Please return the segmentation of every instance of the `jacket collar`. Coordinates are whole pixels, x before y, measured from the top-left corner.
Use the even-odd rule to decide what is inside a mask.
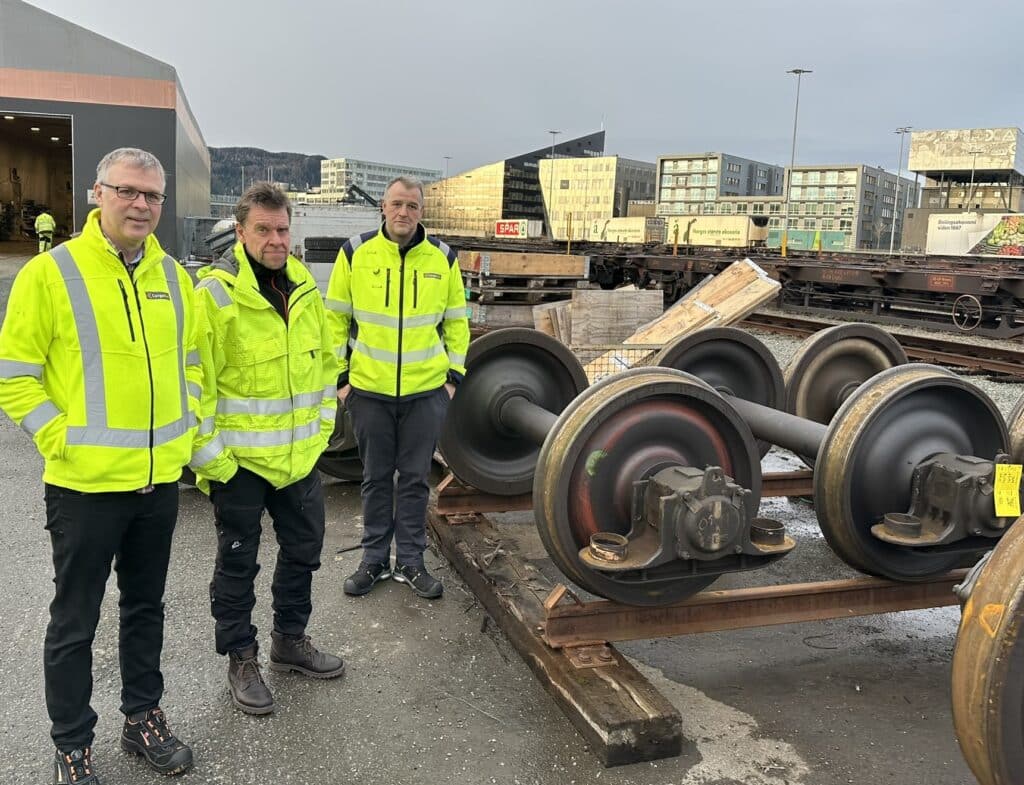
[[[101,248],[108,252],[111,260],[123,267],[119,252],[108,239],[103,232],[100,223],[100,208],[94,208],[88,215],[82,231],[82,238],[97,249]],[[142,249],[142,255],[136,270],[136,275],[140,274],[161,261],[167,255],[154,234],[149,234],[146,239]]]
[[[413,237],[410,243],[404,249],[406,253],[422,243],[426,240],[426,233],[422,223],[418,223]],[[403,249],[395,241],[391,239],[386,230],[386,224],[382,222],[379,231],[379,235],[390,244],[394,245],[401,255]]]

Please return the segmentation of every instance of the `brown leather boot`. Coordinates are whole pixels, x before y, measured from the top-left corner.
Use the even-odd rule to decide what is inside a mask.
[[[287,636],[274,631],[272,635],[272,646],[270,654],[270,669],[277,671],[294,671],[317,679],[327,679],[339,677],[344,673],[345,667],[343,660],[339,657],[319,651],[312,643],[309,636]]]
[[[255,715],[267,714],[273,711],[274,705],[272,694],[263,679],[257,657],[258,646],[254,645],[247,648],[229,653],[228,683],[233,704],[243,712]]]

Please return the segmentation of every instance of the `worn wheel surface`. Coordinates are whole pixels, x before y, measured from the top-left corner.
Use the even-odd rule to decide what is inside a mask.
[[[1024,462],[1024,396],[1015,405],[1007,418],[1007,424],[1010,440],[1010,458],[1012,463],[1020,463]]]
[[[952,705],[955,730],[964,758],[981,785],[1017,785],[1024,782],[1024,609],[1024,525],[1019,518],[1001,539],[984,566],[964,607],[954,650],[952,668]]]
[[[906,581],[924,580],[955,568],[963,557],[955,553],[929,552],[882,542],[873,536],[870,529],[889,512],[906,512],[910,508],[913,472],[917,465],[937,453],[946,452],[989,459],[1007,449],[1008,437],[1005,424],[997,408],[985,394],[946,369],[920,363],[892,368],[863,383],[838,410],[821,444],[814,475],[815,510],[828,545],[848,564],[866,573]]]
[[[562,413],[546,440],[538,458],[533,496],[537,530],[555,565],[582,588],[604,597],[631,605],[660,605],[685,599],[710,584],[716,576],[700,573],[701,564],[678,562],[658,568],[613,575],[593,571],[579,560],[579,552],[597,531],[627,535],[631,528],[632,483],[671,465],[704,467],[715,464],[742,486],[751,490],[755,510],[760,498],[761,480],[759,455],[750,429],[728,403],[705,383],[685,373],[660,368],[636,368],[608,377],[587,390]]]
[[[718,327],[702,329],[673,341],[658,352],[652,363],[660,367],[671,368],[690,373],[704,381],[718,392],[780,410],[785,402],[785,386],[780,366],[772,353],[760,340],[741,329],[730,327]],[[767,442],[758,440],[760,456],[766,455],[772,445]]]
[[[511,398],[519,396],[557,416],[587,386],[588,380],[583,367],[567,347],[552,337],[533,329],[509,328],[487,333],[471,343],[467,357],[467,374],[452,400],[442,431],[439,448],[454,474],[461,480],[484,492],[499,495],[516,495],[530,492],[540,445],[503,425],[500,418],[501,406]]]

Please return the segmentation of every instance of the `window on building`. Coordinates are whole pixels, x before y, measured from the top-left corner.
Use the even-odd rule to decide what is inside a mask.
[[[828,231],[833,230],[834,226],[834,218],[822,218],[820,222],[821,228],[824,231]]]
[[[729,215],[733,213],[733,203],[724,202],[719,205],[719,210],[720,214],[725,215]]]
[[[864,182],[868,185],[877,185],[877,177],[873,175],[865,175]]]
[[[781,218],[775,217],[770,217],[768,221],[768,225],[769,229],[777,229],[781,228]]]
[[[719,172],[718,161],[717,157],[711,159],[706,159],[707,166],[706,168],[708,172]]]
[[[755,215],[763,215],[765,212],[765,203],[753,203],[751,206],[751,213]]]
[[[741,172],[742,168],[740,164],[736,163],[728,163],[726,167],[727,171],[737,173]]]
[[[815,203],[805,204],[805,210],[806,214],[811,215],[817,215],[818,211],[819,205]]]
[[[871,216],[873,213],[873,205],[867,204],[862,207],[863,215],[867,216]]]
[[[825,203],[821,205],[821,209],[822,215],[835,215],[836,205],[833,203]]]
[[[787,223],[789,229],[798,229],[799,223],[799,219],[794,217],[788,218],[788,225]]]
[[[839,230],[841,231],[848,232],[852,231],[853,222],[849,219],[839,219]]]
[[[748,203],[741,202],[736,204],[736,214],[748,214]]]
[[[712,188],[708,188],[704,190],[704,198],[707,200],[712,200],[716,198],[716,189]]]
[[[766,184],[760,182],[755,184],[755,191],[766,191]]]
[[[692,185],[704,185],[704,178],[702,174],[694,174],[689,177],[689,183]]]
[[[882,208],[881,212],[882,218],[892,218],[893,213],[891,209],[886,208]]]
[[[757,178],[767,178],[768,174],[768,170],[763,168],[757,168]]]
[[[845,216],[852,216],[854,213],[854,206],[850,205],[843,205],[840,210],[840,215]]]
[[[703,208],[703,214],[716,214],[716,204],[712,202],[708,203],[704,203]]]
[[[792,171],[790,174],[790,185],[798,185],[803,184],[804,180],[804,173],[800,171]]]
[[[774,215],[781,214],[782,210],[782,204],[775,202],[769,204],[769,214]]]
[[[718,174],[708,174],[705,181],[706,185],[712,186],[716,186],[718,183]]]
[[[809,184],[818,184],[820,180],[821,173],[817,171],[808,172],[806,177],[805,182]]]
[[[824,199],[836,199],[838,196],[838,189],[833,186],[826,186],[823,190]]]
[[[803,229],[808,230],[815,230],[817,227],[817,220],[814,218],[803,218]]]

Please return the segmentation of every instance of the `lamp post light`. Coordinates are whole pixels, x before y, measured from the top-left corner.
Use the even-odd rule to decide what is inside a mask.
[[[549,233],[553,239],[554,235],[553,226],[553,215],[554,195],[553,182],[554,174],[555,144],[556,136],[562,133],[560,130],[549,130],[548,132],[551,136],[551,151],[550,155],[551,165],[551,170],[549,176],[549,194],[548,213]]]
[[[894,248],[894,242],[896,222],[897,215],[899,214],[899,192],[902,162],[904,136],[909,133],[912,127],[907,126],[898,128],[893,132],[900,136],[900,142],[898,158],[896,187],[892,213],[889,254],[892,255]]]
[[[970,210],[973,199],[974,182],[977,156],[984,151],[981,150],[973,149],[966,152],[972,155],[972,164],[969,190],[967,200],[967,209]]]
[[[443,199],[444,207],[444,218],[442,224],[443,231],[447,231],[448,223],[449,204],[447,199],[448,189],[449,163],[453,156],[446,155],[442,157],[445,159],[444,178]]]
[[[786,193],[784,215],[784,224],[781,245],[781,254],[785,257],[787,253],[788,229],[791,185],[795,163],[795,153],[801,80],[803,74],[814,73],[810,69],[794,68],[785,72],[789,74],[795,74],[797,78],[797,84],[792,141],[790,173],[786,183]]]

